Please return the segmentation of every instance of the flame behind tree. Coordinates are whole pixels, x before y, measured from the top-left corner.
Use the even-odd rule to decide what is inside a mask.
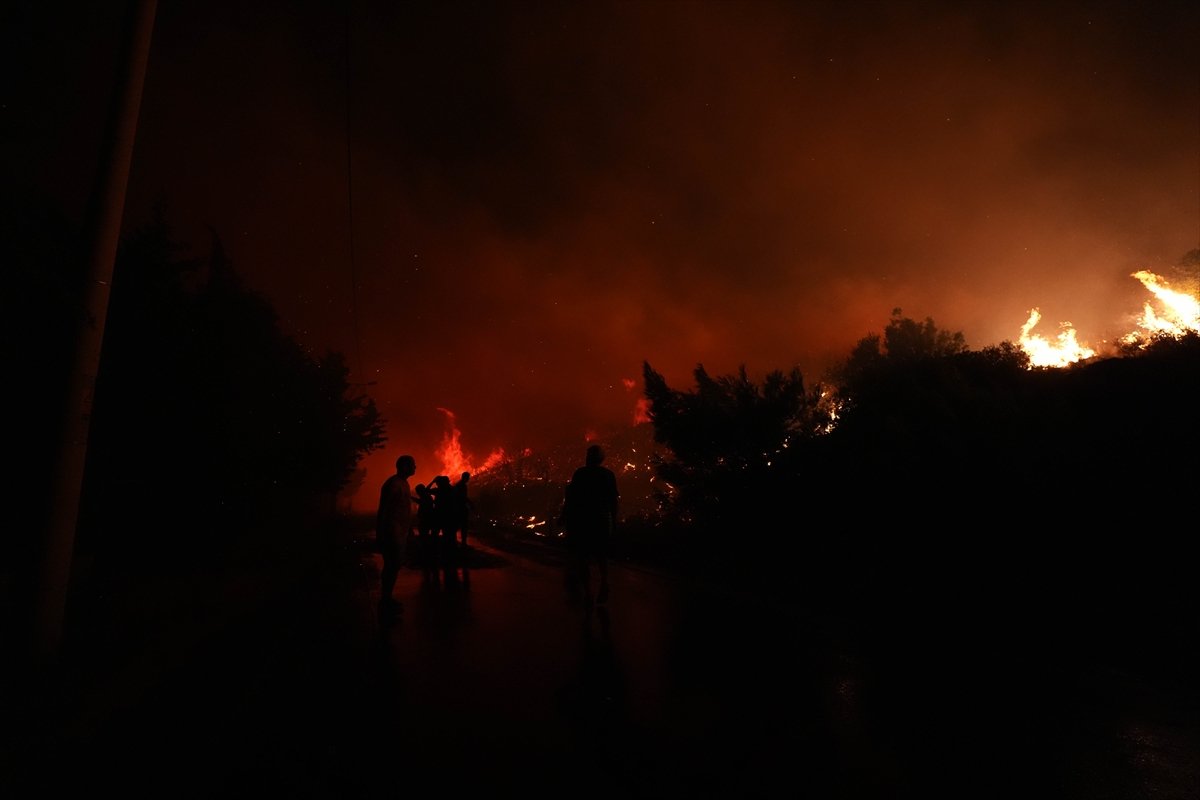
[[[461,430],[457,427],[455,414],[451,410],[439,407],[438,410],[446,416],[447,428],[443,435],[441,445],[435,453],[442,463],[442,474],[455,477],[464,472],[469,472],[475,475],[488,472],[503,463],[505,459],[505,451],[501,448],[497,448],[479,465],[473,465],[471,459],[463,450],[461,444]]]

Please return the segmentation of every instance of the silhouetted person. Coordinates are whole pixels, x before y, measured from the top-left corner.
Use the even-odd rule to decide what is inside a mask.
[[[430,565],[436,563],[437,556],[434,526],[435,522],[434,496],[428,487],[422,483],[415,486],[417,544],[418,548],[417,556],[424,568],[428,569]]]
[[[466,549],[468,542],[468,527],[472,505],[469,498],[468,487],[470,472],[465,471],[461,473],[460,480],[453,485],[450,500],[449,516],[451,528],[451,542],[453,546],[457,534],[461,548]]]
[[[438,542],[437,547],[438,557],[444,562],[451,558],[454,543],[452,485],[448,475],[437,475],[430,483],[428,487],[433,497],[433,523],[434,539]]]
[[[376,542],[383,561],[380,577],[381,583],[380,611],[385,613],[401,610],[402,605],[392,596],[408,539],[414,523],[411,488],[407,479],[415,474],[416,466],[414,456],[402,455],[396,460],[396,472],[382,484],[376,522]]]
[[[596,603],[607,602],[609,592],[608,573],[608,552],[618,513],[619,494],[614,473],[602,465],[605,455],[601,446],[593,444],[586,449],[585,465],[576,469],[566,488],[562,518],[567,537],[567,544],[572,554],[577,578],[582,584],[585,600],[591,600],[590,567],[594,562],[600,575]]]

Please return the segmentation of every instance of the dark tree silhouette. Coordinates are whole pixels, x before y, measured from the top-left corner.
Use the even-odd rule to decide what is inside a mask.
[[[1060,641],[1063,648],[1083,648],[1142,667],[1185,675],[1198,661],[1189,523],[1194,528],[1195,462],[1200,436],[1200,335],[1158,336],[1120,357],[1094,359],[1061,369],[1031,367],[1026,354],[1010,341],[972,352],[961,335],[903,318],[898,309],[882,335],[867,335],[836,370],[835,391],[804,392],[798,375],[770,378],[764,390],[740,375],[714,379],[698,367],[695,392],[676,392],[645,363],[645,390],[657,441],[669,448],[658,472],[688,528],[687,543],[725,560],[724,577],[733,578],[730,555],[746,554],[754,590],[777,588],[836,614],[854,614],[867,629],[912,630],[916,624],[963,637],[970,633],[1002,637],[1005,631]],[[824,413],[831,396],[832,419]]]
[[[938,329],[930,317],[921,322],[902,316],[901,308],[894,308],[891,318],[882,335],[871,333],[859,340],[846,360],[831,370],[832,379],[852,395],[859,391],[862,381],[871,381],[880,370],[894,370],[908,365],[965,352],[967,347],[963,333]]]
[[[648,362],[643,364],[643,378],[656,441],[668,450],[656,463],[656,474],[664,487],[662,501],[680,520],[688,522],[701,535],[722,537],[750,548],[774,539],[771,531],[788,527],[804,513],[802,508],[790,507],[791,519],[779,516],[780,507],[802,489],[809,463],[806,447],[828,427],[827,407],[821,402],[820,389],[806,390],[800,370],[773,371],[759,384],[749,379],[743,366],[735,376],[710,377],[701,364],[694,371],[696,389],[688,392],[673,390]]]
[[[969,351],[962,333],[939,330],[931,318],[920,323],[902,316],[897,308],[882,337],[873,333],[860,340],[846,360],[831,370],[831,380],[837,385],[838,423],[830,438],[830,449],[836,460],[836,472],[870,491],[872,502],[859,506],[879,519],[895,518],[896,514],[920,511],[919,518],[927,522],[948,513],[943,498],[952,498],[974,486],[989,486],[1013,467],[1013,443],[1027,421],[1024,416],[1030,390],[1028,356],[1010,341],[978,351]]]
[[[160,215],[124,239],[118,255],[101,366],[97,381],[79,542],[128,556],[152,543],[157,550],[187,541],[190,534],[203,533],[203,540],[191,542],[189,553],[217,555],[254,533],[278,528],[308,512],[333,510],[333,498],[351,477],[361,457],[384,443],[384,423],[371,399],[350,393],[344,359],[338,352],[315,357],[279,329],[274,311],[263,298],[243,287],[215,235],[207,259],[189,258]]]

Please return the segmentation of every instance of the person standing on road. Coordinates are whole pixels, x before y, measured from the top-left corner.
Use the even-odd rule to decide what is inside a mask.
[[[470,472],[465,471],[461,473],[459,481],[453,484],[451,498],[452,503],[451,508],[452,544],[453,542],[453,535],[456,531],[459,538],[459,544],[464,551],[468,545],[468,529],[472,508],[468,490],[468,485],[470,478]]]
[[[402,604],[392,596],[407,543],[414,524],[413,500],[409,479],[417,471],[414,457],[406,454],[399,457],[396,462],[396,472],[382,484],[376,520],[376,543],[383,560],[380,576],[381,586],[380,611],[386,613],[402,610]]]
[[[455,538],[453,511],[453,489],[449,476],[441,474],[434,477],[427,486],[433,497],[433,527],[439,564],[445,566],[453,562]]]
[[[575,470],[565,490],[562,522],[566,532],[568,547],[572,554],[576,572],[575,579],[581,583],[585,600],[591,599],[591,564],[595,564],[598,573],[599,583],[595,601],[601,605],[607,601],[609,593],[608,570],[608,554],[618,514],[619,494],[614,473],[602,465],[605,457],[603,449],[597,443],[586,448],[585,465]]]
[[[437,564],[436,542],[434,497],[429,487],[423,483],[418,483],[415,488],[417,544],[416,558],[426,571]]]

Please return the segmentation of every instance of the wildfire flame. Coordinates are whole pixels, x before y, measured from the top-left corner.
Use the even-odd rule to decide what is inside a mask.
[[[505,458],[505,454],[503,448],[497,448],[479,466],[473,466],[470,457],[464,453],[461,444],[461,430],[457,427],[454,413],[446,408],[438,408],[446,417],[447,430],[443,433],[441,445],[434,453],[442,462],[442,475],[457,476],[464,472],[469,472],[475,475],[486,472],[502,464]]]
[[[650,406],[649,402],[645,397],[641,397],[636,401],[633,416],[633,423],[635,426],[652,421],[649,415]]]
[[[1190,332],[1200,333],[1200,300],[1188,293],[1171,290],[1163,278],[1147,270],[1132,273],[1154,296],[1163,308],[1157,312],[1149,300],[1144,304],[1142,313],[1136,322],[1138,329],[1126,334],[1119,339],[1123,344],[1143,346],[1152,338],[1164,335],[1178,337]],[[1054,342],[1030,333],[1042,318],[1038,309],[1034,308],[1021,330],[1019,344],[1029,357],[1031,367],[1062,367],[1095,356],[1095,350],[1078,341],[1075,329],[1067,321],[1061,324],[1062,329]]]
[[[638,397],[635,403],[632,416],[632,424],[635,426],[646,423],[651,421],[649,414],[649,401],[644,397]],[[631,378],[622,378],[622,384],[627,392],[631,392],[636,388],[637,384],[635,380]]]
[[[1031,366],[1048,367],[1061,367],[1094,356],[1096,351],[1077,342],[1076,331],[1068,321],[1061,324],[1062,329],[1054,343],[1039,335],[1031,335],[1030,331],[1041,321],[1041,314],[1036,307],[1030,310],[1030,316],[1022,328],[1019,343],[1029,357]]]
[[[1169,289],[1162,278],[1148,271],[1143,270],[1133,274],[1158,300],[1164,308],[1162,317],[1157,313],[1149,302],[1144,303],[1142,316],[1138,318],[1138,323],[1142,330],[1129,333],[1121,339],[1124,343],[1135,344],[1145,340],[1147,336],[1160,335],[1181,336],[1188,332],[1200,332],[1200,301],[1188,294]]]

